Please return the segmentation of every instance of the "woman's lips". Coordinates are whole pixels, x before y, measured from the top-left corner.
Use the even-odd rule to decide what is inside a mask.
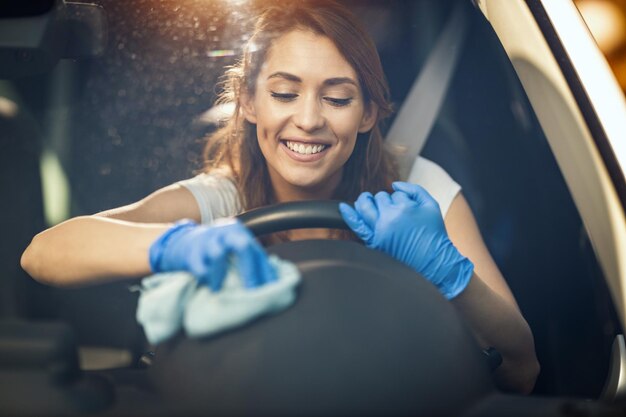
[[[321,151],[314,153],[307,154],[297,152],[291,149],[287,145],[287,141],[281,140],[280,142],[282,149],[286,152],[288,156],[295,160],[299,162],[312,162],[320,160],[331,146],[326,144]],[[307,146],[307,144],[302,143],[302,145]],[[308,144],[309,147],[314,144]],[[314,145],[320,145],[319,143]]]

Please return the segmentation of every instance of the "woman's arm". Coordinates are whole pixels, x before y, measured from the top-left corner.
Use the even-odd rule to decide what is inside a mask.
[[[439,205],[427,191],[419,185],[403,182],[393,182],[394,193],[379,192],[374,196],[368,192],[362,193],[355,202],[354,208],[344,203],[339,206],[342,216],[351,229],[371,248],[381,250],[408,265],[437,287],[440,292],[455,305],[470,325],[480,344],[497,349],[503,357],[503,363],[496,372],[496,380],[502,389],[527,393],[532,390],[539,368],[535,355],[533,338],[528,326],[521,314],[512,294],[485,246],[471,211],[461,194],[454,200],[444,223]]]
[[[35,236],[21,257],[21,265],[33,278],[43,283],[61,286],[87,284],[109,279],[139,277],[151,274],[148,258],[148,250],[153,241],[171,226],[172,222],[184,218],[189,218],[198,221],[200,216],[198,207],[192,194],[181,185],[173,185],[157,191],[137,203],[89,216],[76,217],[44,231]]]
[[[453,202],[445,218],[445,225],[450,239],[461,253],[474,263],[474,274],[467,287],[461,294],[452,300],[452,304],[460,311],[472,328],[479,342],[485,347],[493,347],[499,351],[503,359],[502,364],[495,373],[497,383],[504,390],[528,393],[532,390],[539,371],[539,364],[535,354],[533,337],[529,327],[522,315],[512,293],[485,245],[471,210],[463,195],[459,194]]]

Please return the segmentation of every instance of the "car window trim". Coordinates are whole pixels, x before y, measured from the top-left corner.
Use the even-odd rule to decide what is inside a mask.
[[[623,211],[626,212],[626,182],[624,173],[621,168],[619,162],[604,128],[586,90],[585,89],[572,61],[555,29],[553,24],[540,0],[525,0],[528,7],[544,37],[551,51],[556,58],[557,63],[586,123],[592,138],[605,165],[618,196]]]

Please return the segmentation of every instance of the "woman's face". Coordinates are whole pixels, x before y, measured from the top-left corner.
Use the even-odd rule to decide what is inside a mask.
[[[242,106],[246,119],[256,125],[258,143],[267,163],[273,186],[279,200],[286,200],[305,195],[315,198],[328,198],[340,182],[343,166],[353,151],[359,132],[365,132],[371,129],[376,119],[376,112],[367,110],[355,71],[341,54],[330,39],[307,31],[295,30],[278,38],[269,50],[256,82],[254,97],[243,97]]]

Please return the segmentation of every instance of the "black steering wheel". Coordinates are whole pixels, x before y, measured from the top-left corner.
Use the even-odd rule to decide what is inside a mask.
[[[338,207],[339,201],[327,200],[316,200],[312,201],[299,201],[283,203],[259,208],[248,211],[237,216],[237,217],[244,225],[250,229],[255,236],[260,236],[265,234],[288,230],[299,228],[329,228],[350,230],[341,216]]]
[[[351,241],[327,240],[306,240],[281,243],[267,248],[268,252],[296,263],[303,277],[295,304],[279,314],[263,317],[243,327],[204,339],[189,339],[182,336],[162,346],[150,371],[157,387],[171,401],[192,413],[212,412],[216,415],[370,415],[374,414],[457,415],[470,404],[493,390],[489,369],[479,348],[453,308],[433,286],[411,269],[387,255]],[[290,202],[258,209],[239,215],[240,220],[257,235],[297,228],[346,228],[335,201]]]

